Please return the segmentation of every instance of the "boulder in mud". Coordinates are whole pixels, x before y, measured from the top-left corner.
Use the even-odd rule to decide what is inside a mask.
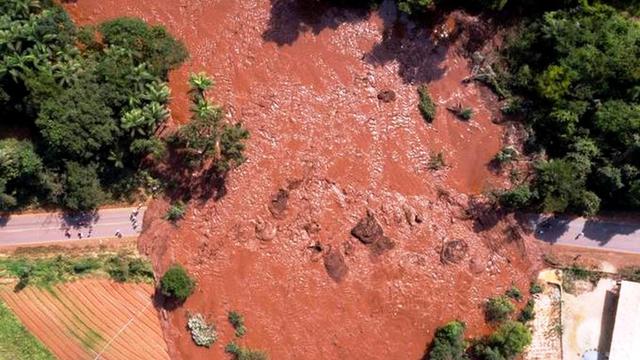
[[[334,281],[338,282],[342,281],[348,272],[348,268],[345,261],[344,257],[339,250],[329,249],[329,251],[325,254],[324,258],[324,262],[325,268],[328,274]]]
[[[387,251],[393,249],[395,246],[395,242],[394,242],[389,238],[385,236],[381,236],[377,241],[370,245],[371,250],[374,255],[381,255]]]
[[[267,221],[265,221],[259,218],[255,222],[255,230],[256,238],[263,241],[270,241],[274,239],[277,233],[277,229],[275,225]]]
[[[441,255],[441,259],[443,263],[457,263],[461,261],[466,255],[468,251],[468,247],[467,243],[461,240],[454,240],[452,241],[448,241],[444,243]]]
[[[485,271],[486,265],[480,260],[476,258],[470,260],[469,267],[470,271],[475,274],[479,274]]]
[[[368,245],[373,243],[383,236],[383,230],[382,228],[371,211],[367,211],[367,215],[359,221],[355,227],[351,230],[351,234],[358,239],[363,243]]]
[[[385,103],[388,103],[396,100],[396,95],[394,91],[392,90],[383,90],[378,93],[377,98],[381,101]]]
[[[273,216],[273,217],[277,219],[281,219],[285,217],[286,213],[289,196],[289,191],[285,189],[280,189],[277,193],[273,195],[269,204],[269,210]]]
[[[315,221],[310,221],[303,226],[303,228],[307,233],[309,235],[317,234],[321,229],[320,224]]]

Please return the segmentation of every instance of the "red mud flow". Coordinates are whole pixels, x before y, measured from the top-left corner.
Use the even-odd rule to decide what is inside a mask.
[[[141,251],[151,254],[158,275],[172,262],[182,262],[197,278],[197,291],[181,308],[168,313],[163,329],[173,359],[228,359],[223,347],[235,337],[226,317],[230,309],[244,314],[248,331],[239,343],[268,352],[272,359],[420,359],[437,326],[455,318],[467,321],[470,336],[487,333],[480,308],[485,298],[501,293],[513,283],[526,290],[535,266],[525,254],[538,251],[530,245],[503,244],[504,223],[484,232],[474,231],[474,223],[463,216],[469,196],[507,183],[489,171],[487,164],[500,148],[504,129],[490,120],[497,114],[494,98],[478,85],[461,83],[469,74],[469,63],[454,46],[433,46],[430,30],[407,23],[393,26],[396,14],[389,2],[372,14],[317,6],[309,11],[295,4],[315,1],[149,0],[81,0],[67,7],[76,21],[86,24],[124,15],[138,16],[153,23],[161,23],[186,43],[191,55],[190,62],[171,75],[173,121],[180,123],[188,119],[185,91],[188,72],[205,70],[214,76],[217,85],[211,95],[227,109],[229,117],[243,122],[251,133],[247,151],[248,161],[229,176],[228,194],[219,201],[190,202],[188,216],[176,228],[161,219],[168,205],[159,199],[147,210],[146,229],[140,240]],[[187,312],[201,312],[215,322],[221,338],[209,349],[195,347],[185,329]],[[349,232],[370,210],[387,240],[366,245],[355,238]],[[433,125],[425,124],[418,111],[416,87],[425,82],[439,107]],[[446,265],[441,262],[443,242],[463,240],[462,257]],[[458,121],[445,107],[471,106],[475,113],[470,122]],[[447,167],[437,172],[428,169],[430,156],[442,151]],[[395,100],[377,98],[383,89],[395,92]]]

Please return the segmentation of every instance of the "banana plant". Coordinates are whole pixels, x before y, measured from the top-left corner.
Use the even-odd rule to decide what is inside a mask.
[[[157,102],[152,102],[143,107],[143,112],[148,121],[149,128],[154,129],[159,124],[160,124],[169,118],[170,114],[169,110],[163,105]]]
[[[153,102],[158,102],[156,103],[164,104],[168,103],[170,95],[170,89],[166,83],[158,81],[155,81],[149,84],[146,84],[146,90],[142,96],[143,99]]]
[[[213,81],[205,72],[201,72],[197,74],[194,73],[190,74],[189,80],[189,84],[192,90],[196,91],[202,94],[214,85]]]
[[[197,98],[193,104],[191,110],[195,118],[200,119],[205,119],[217,117],[220,112],[219,108],[206,99],[202,98]]]
[[[137,92],[143,92],[146,85],[155,79],[153,75],[148,71],[148,67],[146,63],[142,63],[132,69],[131,73],[127,75],[127,80],[131,81],[133,85]]]
[[[136,134],[145,135],[145,129],[148,120],[145,115],[142,109],[138,108],[134,108],[124,114],[121,119],[121,127],[125,130],[130,131],[130,134],[133,138]]]

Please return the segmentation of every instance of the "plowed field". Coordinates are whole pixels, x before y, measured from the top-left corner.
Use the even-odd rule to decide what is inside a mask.
[[[158,315],[153,305],[153,287],[147,284],[122,284],[104,280],[83,280],[54,286],[51,290],[29,287],[17,293],[10,287],[0,287],[0,297],[28,329],[60,359],[155,359],[168,359],[167,347],[163,338]]]

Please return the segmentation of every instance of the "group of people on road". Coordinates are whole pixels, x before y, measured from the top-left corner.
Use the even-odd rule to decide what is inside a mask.
[[[74,226],[79,229],[76,236],[80,239],[87,238],[91,238],[93,231],[93,223],[84,221],[80,221]],[[137,218],[144,203],[140,203],[131,213],[129,216],[129,219],[132,229],[137,232],[139,227],[138,220]],[[72,226],[66,225],[64,229],[64,234],[66,238],[72,238],[71,227]],[[123,234],[121,230],[117,229],[115,232],[115,237],[122,238]],[[88,227],[86,234],[81,229]]]

